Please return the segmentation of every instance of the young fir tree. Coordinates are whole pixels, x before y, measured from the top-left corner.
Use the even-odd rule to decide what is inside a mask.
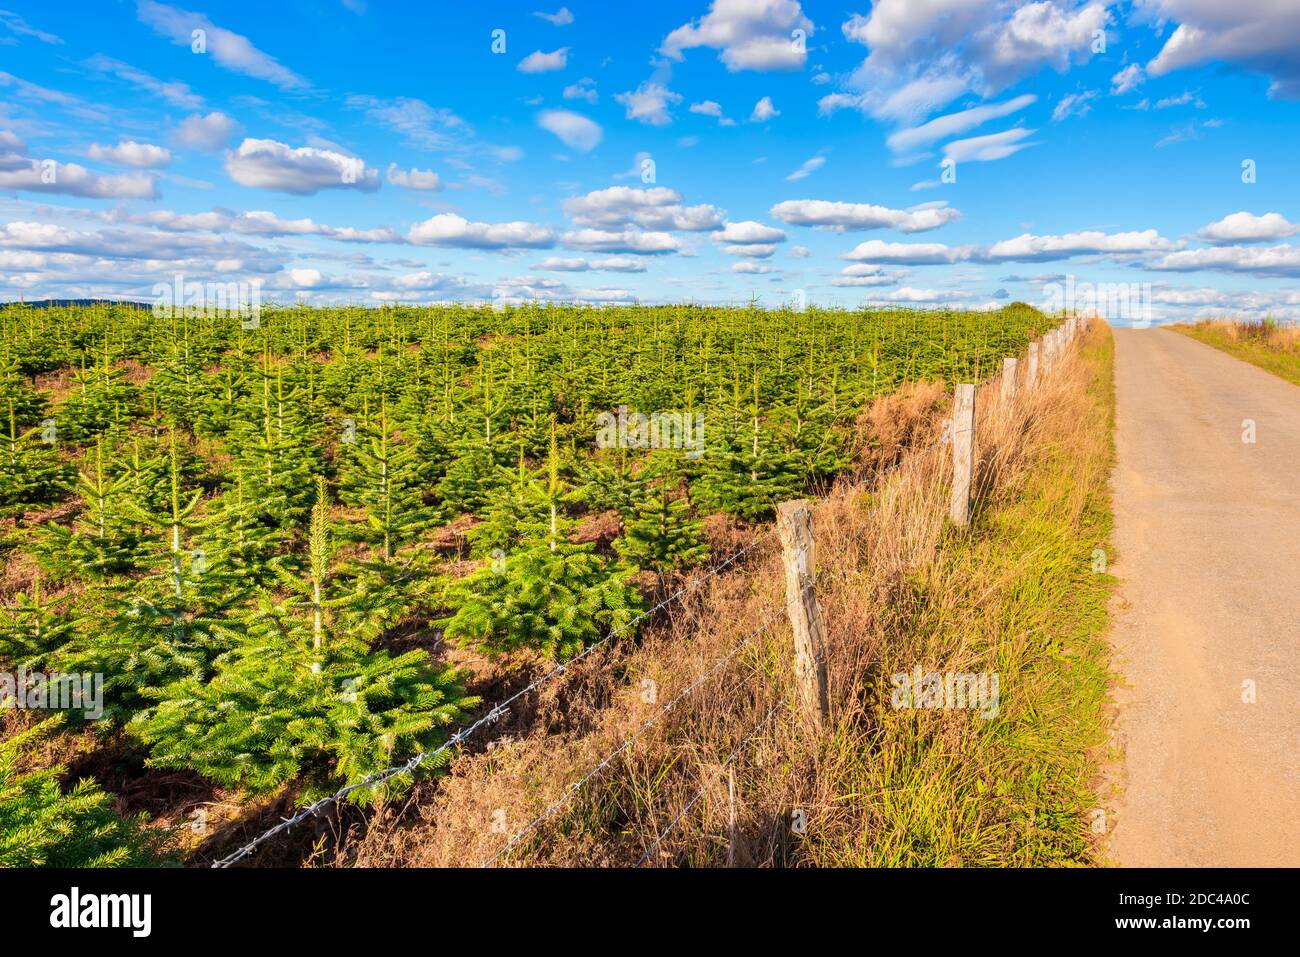
[[[571,523],[562,513],[565,490],[559,478],[558,457],[553,438],[546,495],[546,533],[450,587],[450,599],[457,613],[441,621],[447,637],[463,645],[472,645],[491,655],[531,648],[560,660],[568,659],[605,632],[627,624],[640,608],[640,595],[626,583],[626,573],[615,572],[595,553],[592,544],[573,545],[562,534]]]
[[[21,665],[30,670],[43,668],[49,655],[55,654],[77,635],[84,626],[84,620],[64,607],[66,601],[59,599],[48,599],[44,593],[42,579],[39,573],[34,578],[30,594],[21,591],[15,598],[13,605],[0,611],[0,662],[15,667]]]
[[[135,413],[140,391],[126,380],[124,370],[110,361],[106,347],[102,360],[88,370],[83,366],[76,374],[77,388],[54,412],[60,438],[81,443],[105,432],[121,433]]]
[[[104,673],[107,698],[106,716],[118,721],[140,707],[146,691],[169,683],[184,675],[207,676],[216,658],[237,643],[238,631],[226,613],[236,599],[230,597],[231,588],[208,565],[206,554],[192,544],[199,524],[197,513],[202,491],[183,491],[177,435],[173,429],[169,437],[168,505],[165,511],[154,512],[135,502],[127,503],[126,513],[143,529],[143,539],[151,544],[140,564],[146,575],[105,589],[101,598],[106,614],[100,626],[67,644],[51,661],[64,671]]]
[[[229,589],[239,592],[266,587],[276,579],[276,565],[295,564],[296,558],[288,553],[288,535],[275,523],[269,521],[261,502],[248,492],[245,471],[236,470],[232,487],[225,490],[210,508],[199,535],[199,547],[206,558],[208,567],[218,575],[218,581]]]
[[[397,656],[371,650],[365,638],[365,617],[334,568],[328,494],[320,478],[310,520],[309,569],[305,581],[283,575],[292,597],[280,604],[264,597],[239,646],[219,661],[210,682],[187,676],[158,692],[158,706],[134,719],[130,729],[151,747],[151,765],[191,768],[224,785],[271,792],[296,779],[305,786],[299,798],[305,802],[436,746],[446,739],[446,729],[477,701],[464,695],[457,672],[433,662],[419,649]],[[357,802],[380,802],[405,784],[405,775],[384,787],[357,789],[349,798]]]
[[[416,540],[435,520],[434,510],[424,505],[414,447],[396,440],[389,423],[386,400],[381,400],[380,418],[375,427],[355,436],[355,441],[343,445],[339,475],[341,487],[340,497],[345,503],[365,510],[365,524],[350,528],[347,533],[350,538],[376,547],[380,562],[391,562],[400,548]]]
[[[62,765],[31,771],[22,770],[22,761],[32,749],[61,726],[62,716],[53,717],[0,743],[0,867],[13,868],[53,867],[81,868],[141,867],[159,863],[163,834],[144,826],[144,814],[124,819],[112,809],[112,795],[103,792],[93,779],[83,779],[66,791],[59,783],[66,770]]]
[[[756,371],[750,409],[750,429],[748,435],[738,431],[725,438],[720,449],[711,447],[704,457],[707,462],[706,470],[691,485],[692,497],[702,510],[725,513],[750,522],[762,520],[773,515],[776,504],[797,494],[804,481],[795,456],[779,448],[773,436],[765,433],[762,424],[758,375]]]
[[[629,522],[623,535],[614,541],[614,547],[623,561],[631,567],[655,572],[662,578],[677,569],[699,564],[708,558],[709,548],[702,535],[702,523],[691,518],[689,503],[684,495],[672,495],[678,483],[672,472],[668,471],[658,479],[657,488],[637,508],[635,518]]]
[[[60,459],[50,446],[42,441],[38,427],[21,434],[18,429],[16,412],[11,400],[8,410],[8,428],[0,455],[0,514],[20,513],[29,507],[43,505],[57,500],[65,494],[75,471]]]
[[[74,527],[51,524],[43,526],[39,532],[34,548],[37,559],[47,571],[63,580],[85,577],[99,583],[135,570],[147,546],[146,538],[138,533],[126,515],[130,477],[125,475],[111,479],[107,473],[102,439],[97,439],[93,455],[88,457],[87,469],[80,472],[74,488],[84,508]]]

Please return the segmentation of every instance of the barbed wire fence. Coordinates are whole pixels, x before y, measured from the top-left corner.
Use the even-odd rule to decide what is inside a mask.
[[[693,593],[780,533],[780,525],[774,525],[673,593],[565,661],[557,664],[492,707],[482,716],[454,733],[438,747],[415,755],[405,762],[373,773],[315,801],[212,864],[211,868],[226,868],[246,858],[267,841],[324,812],[359,789],[375,787],[425,766],[440,767],[450,758],[450,752],[476,735],[479,731],[500,721],[520,699],[542,688],[657,613]],[[792,594],[763,623],[652,716],[534,818],[512,833],[503,846],[481,863],[484,868],[491,867],[518,846],[533,831],[558,813],[577,792],[635,744],[644,732],[708,681],[713,675],[799,603],[802,595]],[[852,482],[842,484],[814,503],[822,508],[878,485],[899,469],[919,463],[973,431],[945,427],[941,437],[920,450],[906,450],[896,461]],[[718,774],[728,769],[781,711],[787,696],[781,694],[718,766]],[[1044,373],[1052,366],[1061,350],[1081,329],[1076,319],[1043,335]],[[707,793],[707,781],[652,841],[635,865],[643,866]],[[1039,353],[1037,341],[1030,347],[1030,370],[1035,370]],[[815,659],[816,666],[826,666],[824,647]]]

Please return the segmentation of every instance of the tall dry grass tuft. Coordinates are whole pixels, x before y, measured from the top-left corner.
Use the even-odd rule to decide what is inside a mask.
[[[1174,325],[1169,328],[1266,370],[1300,386],[1300,325],[1293,323],[1285,325],[1271,319],[1256,321],[1209,320],[1183,325]]]
[[[1025,713],[1056,711],[1038,698],[1068,696],[1068,688],[1037,672],[1039,625],[1020,604],[1025,578],[1037,580],[1036,562],[1060,558],[1036,554],[1034,541],[999,551],[1008,505],[1050,511],[1052,528],[1080,527],[1109,465],[1109,436],[1098,414],[1098,356],[1110,340],[1106,325],[1095,321],[1032,391],[1004,403],[997,380],[984,384],[978,395],[976,502],[972,529],[956,530],[945,520],[951,471],[949,447],[938,441],[949,400],[940,386],[922,385],[880,400],[860,417],[867,474],[839,484],[814,510],[819,595],[826,625],[831,718],[819,734],[796,713],[791,644],[779,547],[769,538],[746,566],[716,577],[638,641],[601,650],[543,689],[527,715],[514,715],[509,733],[478,752],[458,756],[444,779],[419,784],[405,804],[347,833],[333,862],[343,866],[609,865],[782,866],[802,864],[1014,863],[1023,814],[1060,813],[1060,807],[1024,807],[1018,776],[1010,806],[992,806],[1000,775],[1020,776],[1024,762],[1056,761],[1082,801],[1080,755],[1054,753],[1052,722],[1030,730],[1031,742],[1008,751],[998,737],[1019,743]],[[887,676],[919,665],[926,671],[999,671],[1025,686],[1005,689],[1010,717],[991,724],[970,711],[893,711]],[[1080,827],[1071,821],[1059,855],[1082,857]],[[507,841],[536,819],[505,853]],[[1044,802],[1069,803],[1053,792]]]

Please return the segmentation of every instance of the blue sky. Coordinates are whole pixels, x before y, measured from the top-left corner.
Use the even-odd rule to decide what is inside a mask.
[[[146,0],[48,5],[0,0],[0,299],[87,296],[150,298],[152,286],[173,279],[261,282],[263,301],[354,302],[547,299],[568,301],[898,303],[984,307],[1017,298],[1040,304],[1065,282],[1149,284],[1156,321],[1229,313],[1299,318],[1300,1],[1141,0],[1127,4],[1059,0],[863,0],[848,6],[791,0],[425,4],[365,0],[176,6]]]

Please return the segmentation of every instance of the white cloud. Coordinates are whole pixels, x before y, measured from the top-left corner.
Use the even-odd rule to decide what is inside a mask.
[[[826,157],[820,154],[805,161],[801,166],[786,177],[786,181],[797,181],[805,178],[825,164]]]
[[[1221,61],[1234,64],[1264,73],[1272,79],[1271,94],[1279,97],[1300,98],[1300,61],[1295,52],[1300,46],[1300,6],[1289,0],[1240,0],[1218,3],[1207,0],[1147,0],[1145,6],[1153,18],[1178,24],[1157,55],[1145,66],[1149,76],[1159,77],[1176,70]]]
[[[584,272],[591,271],[604,271],[628,273],[646,272],[646,266],[642,261],[629,257],[613,257],[597,260],[589,260],[581,258],[569,259],[557,257],[549,257],[532,268],[548,271]]]
[[[203,14],[190,12],[149,0],[140,0],[137,9],[138,18],[157,33],[188,49],[194,41],[192,35],[194,30],[205,30],[206,51],[215,62],[229,70],[267,81],[285,90],[303,89],[310,85],[305,80],[256,47],[244,36],[216,26]]]
[[[946,144],[943,149],[945,158],[959,162],[974,161],[991,161],[1005,158],[1035,143],[1020,142],[1036,131],[1023,128],[1014,128],[999,133],[953,141]]]
[[[239,124],[229,116],[220,112],[212,112],[205,115],[196,114],[185,119],[176,130],[173,136],[176,143],[191,148],[206,152],[214,152],[223,148],[227,143],[239,130]]]
[[[351,188],[369,192],[379,188],[378,170],[367,167],[361,159],[332,150],[309,147],[294,148],[274,140],[246,138],[236,150],[227,153],[225,167],[231,178],[241,185],[301,195],[311,195],[328,188]]]
[[[549,22],[555,26],[566,26],[572,24],[575,20],[574,16],[567,7],[562,7],[553,14],[540,11],[534,12],[534,16],[541,18]]]
[[[662,126],[671,122],[670,107],[682,101],[682,96],[670,90],[661,84],[653,81],[645,81],[636,90],[614,95],[615,100],[626,108],[626,118],[638,120],[649,125]]]
[[[544,53],[539,50],[528,55],[518,64],[517,69],[524,73],[539,73],[563,70],[567,65],[567,56],[570,48],[564,47],[548,53]]]
[[[1075,94],[1065,94],[1057,103],[1052,114],[1053,122],[1059,122],[1071,116],[1086,116],[1091,110],[1091,101],[1098,97],[1098,92],[1094,90]]]
[[[555,233],[551,228],[522,221],[494,224],[469,221],[456,214],[442,213],[412,226],[407,237],[413,244],[461,248],[501,249],[506,248],[546,248],[554,245]]]
[[[894,228],[907,233],[924,231],[936,228],[961,218],[959,212],[943,203],[927,204],[906,211],[876,205],[820,200],[787,200],[774,205],[770,211],[772,216],[790,225],[818,227],[837,232],[883,228]]]
[[[443,152],[464,152],[473,141],[473,131],[466,122],[449,109],[433,107],[423,100],[407,97],[385,99],[361,95],[349,95],[344,102],[347,107],[364,111],[368,119],[401,135],[408,144],[418,149]]]
[[[617,231],[594,229],[584,229],[565,233],[561,238],[565,247],[593,252],[625,253],[651,255],[677,252],[680,248],[680,243],[671,233],[630,230]]]
[[[29,36],[51,45],[63,45],[64,41],[58,36],[34,27],[17,14],[7,10],[0,10],[0,24],[15,34],[23,36]]]
[[[920,265],[952,263],[968,259],[972,251],[972,247],[953,247],[938,243],[899,243],[876,240],[869,240],[859,244],[841,258],[858,262],[912,264]]]
[[[1122,95],[1131,91],[1146,80],[1145,74],[1140,64],[1133,63],[1114,74],[1111,79],[1113,95]]]
[[[567,110],[553,109],[539,112],[536,119],[538,126],[557,136],[567,147],[583,152],[589,152],[599,144],[603,136],[603,130],[597,123],[579,114]]]
[[[894,152],[913,152],[939,140],[962,134],[993,119],[1000,118],[1023,109],[1036,102],[1037,98],[1034,94],[1026,94],[998,103],[982,105],[935,118],[919,126],[900,130],[890,135],[885,142]]]
[[[1280,240],[1300,233],[1300,225],[1291,223],[1278,212],[1269,212],[1259,217],[1244,210],[1230,215],[1199,230],[1197,236],[1204,241],[1217,244],[1242,242],[1249,243]]]
[[[739,262],[732,265],[731,272],[742,274],[770,274],[779,272],[779,270],[773,267],[768,265],[749,262]]]
[[[755,104],[750,117],[751,122],[765,122],[770,119],[780,115],[780,111],[776,110],[770,96],[764,96]]]
[[[414,190],[434,191],[443,189],[443,185],[439,176],[431,170],[421,170],[414,167],[408,171],[400,169],[395,162],[389,165],[386,175],[387,181],[391,184]]]
[[[95,173],[75,163],[38,162],[32,159],[27,165],[6,169],[9,164],[0,164],[0,189],[13,189],[98,199],[155,199],[158,195],[154,177],[144,173],[128,173],[106,176]]]
[[[1146,230],[1109,234],[1098,231],[1084,231],[1058,235],[1035,235],[1026,233],[1012,239],[996,242],[983,253],[982,258],[991,261],[1046,261],[1087,254],[1138,255],[1174,249],[1177,244],[1160,236],[1154,228]]]
[[[157,96],[173,106],[187,110],[199,110],[203,105],[203,98],[192,91],[187,84],[177,81],[163,81],[131,65],[97,53],[87,60],[84,65],[99,72],[112,74],[136,88]]]
[[[784,242],[786,238],[784,231],[751,220],[749,221],[727,222],[722,230],[712,233],[712,238],[715,242],[734,245],[765,244]]]
[[[163,147],[131,140],[124,140],[115,146],[91,145],[87,154],[90,159],[100,162],[107,162],[115,165],[139,168],[162,168],[170,164],[172,157],[171,152]]]
[[[773,244],[733,244],[723,246],[722,250],[725,254],[738,257],[755,258],[769,258],[776,252],[777,246]]]
[[[1264,248],[1258,247],[1224,246],[1173,252],[1149,264],[1151,268],[1160,270],[1241,272],[1261,276],[1273,276],[1294,277],[1300,276],[1300,246],[1282,244]]]
[[[597,104],[599,97],[595,88],[596,80],[584,76],[575,83],[565,87],[562,94],[565,99],[583,99],[592,104]]]
[[[811,255],[811,251],[808,247],[801,245],[794,245],[789,248],[789,253],[791,257],[800,259],[809,257]]]
[[[706,100],[699,103],[694,103],[689,106],[689,112],[719,118],[723,116],[723,109],[721,105],[715,101]]]
[[[579,225],[611,229],[632,225],[652,230],[675,230],[696,231],[716,228],[723,220],[723,212],[708,204],[685,207],[680,193],[665,187],[643,189],[617,186],[566,199],[563,206],[566,215]]]
[[[706,16],[671,31],[659,51],[672,60],[682,60],[684,50],[703,47],[720,50],[719,58],[731,73],[744,70],[764,71],[801,69],[805,65],[807,40],[813,36],[815,26],[803,13],[800,3],[795,0],[713,0]],[[796,40],[795,31],[802,31],[803,41]]]

